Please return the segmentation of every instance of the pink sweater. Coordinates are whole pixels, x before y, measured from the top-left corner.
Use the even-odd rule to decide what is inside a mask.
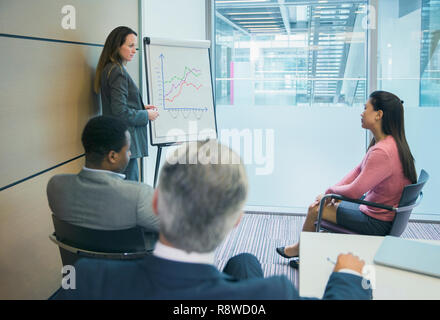
[[[398,205],[403,189],[403,188],[411,182],[404,176],[402,165],[400,160],[396,143],[393,137],[389,135],[369,149],[361,163],[347,175],[338,183],[326,191],[326,194],[333,193],[342,195],[351,198],[360,198],[364,193],[368,192],[364,200],[394,206]],[[392,221],[394,218],[394,212],[364,205],[360,205],[360,211],[369,216],[382,221]]]

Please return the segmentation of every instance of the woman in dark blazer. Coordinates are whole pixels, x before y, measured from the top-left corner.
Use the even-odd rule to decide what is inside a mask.
[[[158,112],[154,106],[144,105],[138,88],[130,76],[125,68],[126,64],[131,61],[136,53],[137,37],[136,32],[126,26],[121,26],[114,29],[107,38],[97,66],[94,88],[96,93],[101,93],[102,110],[103,115],[109,115],[117,117],[125,121],[128,125],[131,138],[131,145],[130,149],[131,153],[130,161],[124,173],[127,180],[139,181],[139,171],[137,163],[137,159],[148,155],[147,127],[149,120],[154,121],[158,116]]]

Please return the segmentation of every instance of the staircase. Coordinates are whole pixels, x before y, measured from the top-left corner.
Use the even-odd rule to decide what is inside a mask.
[[[308,76],[309,80],[307,86],[308,94],[311,98],[311,104],[344,102],[345,98],[341,96],[341,91],[345,70],[348,54],[350,47],[350,43],[345,41],[345,32],[353,32],[356,16],[360,4],[352,3],[344,4],[325,4],[309,7],[310,20],[309,35]],[[356,96],[364,98],[361,87],[365,90],[365,86],[359,86],[359,90],[356,90]]]

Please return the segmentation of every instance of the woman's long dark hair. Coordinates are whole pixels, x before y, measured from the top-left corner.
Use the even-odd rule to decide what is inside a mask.
[[[122,59],[119,54],[119,49],[125,42],[126,38],[129,34],[133,34],[137,37],[137,33],[130,28],[124,26],[120,26],[111,31],[105,42],[104,47],[102,52],[97,66],[95,79],[94,84],[94,89],[96,93],[99,93],[101,82],[102,72],[104,68],[107,64],[111,62],[117,64],[122,68]]]
[[[400,159],[403,168],[404,176],[408,178],[413,183],[417,183],[417,175],[414,163],[414,159],[406,139],[404,125],[404,113],[403,102],[394,94],[384,91],[375,91],[370,94],[370,101],[372,104],[375,111],[383,110],[382,127],[384,134],[393,136],[397,146]],[[373,136],[368,148],[371,148],[376,142]]]

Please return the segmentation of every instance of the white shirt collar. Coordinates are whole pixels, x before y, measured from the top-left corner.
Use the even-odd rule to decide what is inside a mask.
[[[123,174],[117,173],[112,171],[106,170],[96,169],[92,169],[88,168],[85,166],[84,165],[83,170],[94,172],[101,172],[110,173],[118,176],[122,178],[123,179],[124,179],[127,177]]]
[[[188,253],[182,250],[165,245],[159,241],[157,241],[153,254],[154,255],[161,258],[180,262],[193,263],[197,263],[214,265],[214,252],[206,253],[200,253],[194,252]]]

